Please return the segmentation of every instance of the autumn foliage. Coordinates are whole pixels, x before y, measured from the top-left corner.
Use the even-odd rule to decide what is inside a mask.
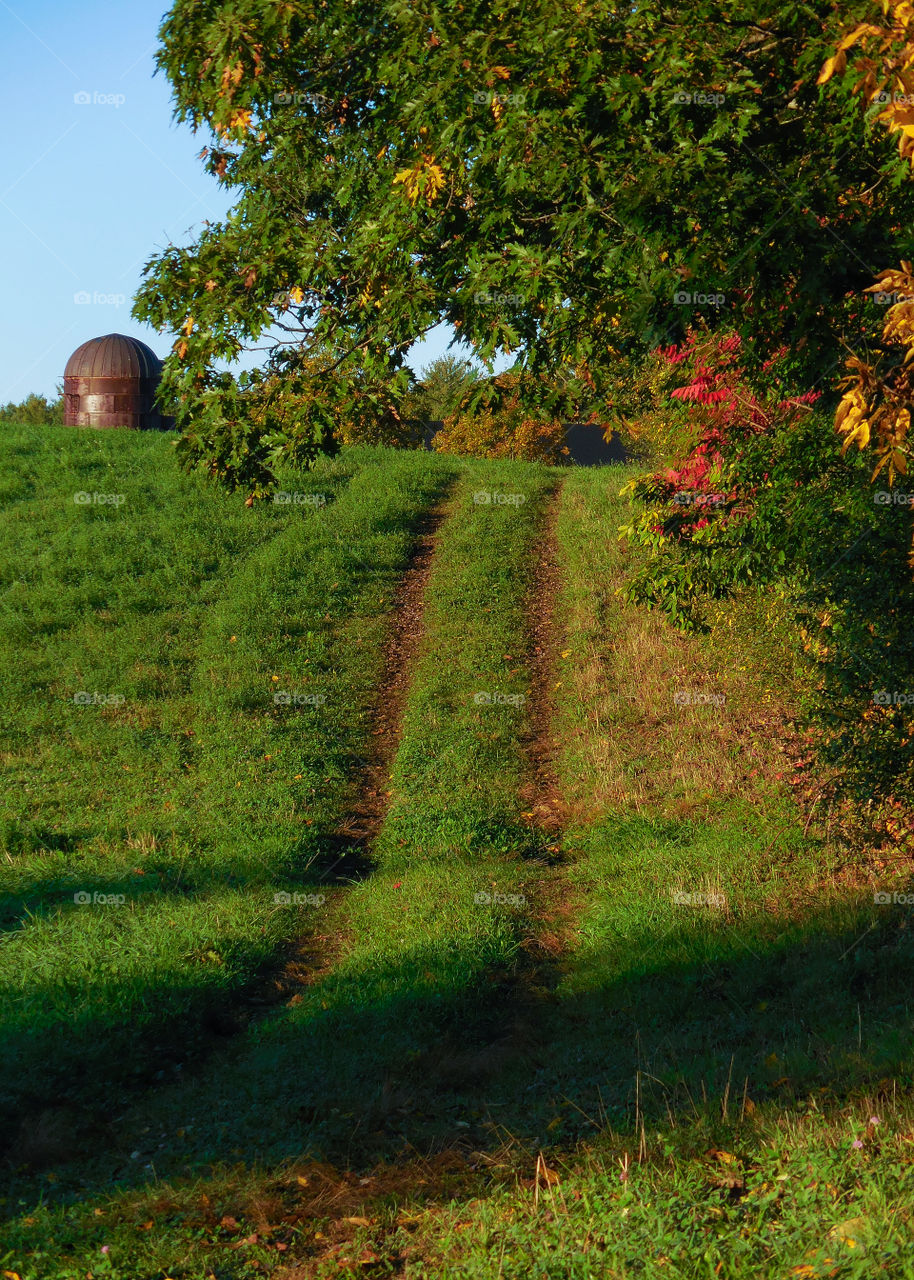
[[[853,355],[845,361],[850,373],[842,382],[845,392],[836,412],[835,426],[844,435],[844,452],[854,443],[861,450],[871,445],[877,459],[872,481],[883,471],[891,489],[897,476],[909,474],[911,406],[914,395],[914,279],[910,262],[902,260],[900,270],[887,269],[864,291],[896,298],[885,317],[882,334],[882,350],[872,362]],[[848,53],[854,47],[861,51],[849,69],[859,77],[851,90],[869,105],[876,103],[884,106],[875,119],[898,137],[899,156],[914,168],[914,3],[883,0],[882,9],[889,24],[859,23],[839,41],[836,53],[825,62],[817,78],[820,84],[848,71]],[[908,562],[914,569],[914,542]],[[888,368],[879,370],[884,359]]]
[[[776,370],[788,352],[780,347],[761,365],[761,373],[770,377],[772,385],[764,393],[750,384],[746,372],[742,339],[738,333],[702,335],[691,329],[684,342],[655,350],[654,361],[669,374],[685,380],[668,390],[670,401],[683,407],[687,433],[693,437],[681,460],[653,474],[633,482],[630,488],[651,502],[652,508],[642,527],[656,537],[684,542],[713,524],[721,528],[752,519],[756,487],[740,479],[735,466],[747,441],[786,429],[823,395],[814,390],[783,396]]]
[[[560,421],[530,414],[522,405],[516,389],[516,376],[508,373],[493,378],[493,387],[502,393],[497,406],[483,404],[474,411],[467,404],[444,420],[444,427],[434,436],[434,446],[437,451],[467,456],[535,461],[557,464],[567,458],[569,452],[565,444],[565,428]]]

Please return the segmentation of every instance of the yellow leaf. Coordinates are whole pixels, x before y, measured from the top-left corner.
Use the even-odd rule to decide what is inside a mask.
[[[431,203],[445,184],[445,177],[442,169],[436,162],[434,156],[426,156],[420,158],[412,168],[400,170],[395,176],[394,183],[402,183],[408,199],[414,206],[421,194],[425,195],[426,203]]]
[[[858,447],[862,450],[870,441],[870,425],[868,421],[864,419],[850,436],[850,440],[857,439]]]
[[[737,1161],[737,1157],[731,1153],[721,1150],[713,1148],[708,1154],[723,1164],[735,1164]]]
[[[191,334],[194,327],[194,320],[192,316],[188,316],[183,326],[181,331],[187,335]]]
[[[841,73],[846,69],[847,59],[845,50],[840,50],[835,55],[826,61],[821,69],[816,84],[822,84],[828,81],[836,72]]]
[[[870,425],[867,419],[862,419],[854,425],[843,428],[847,433],[845,441],[841,451],[843,456],[851,444],[856,440],[861,451],[869,442],[870,438]]]
[[[846,50],[856,43],[865,35],[878,35],[882,34],[881,29],[870,24],[861,24],[842,39],[838,46],[839,52]]]
[[[839,1241],[849,1248],[863,1250],[862,1244],[859,1237],[866,1233],[868,1225],[866,1219],[862,1217],[856,1217],[842,1222],[834,1226],[828,1233],[829,1237]]]
[[[493,73],[501,79],[506,80],[509,78],[510,74],[509,70],[503,66],[499,65],[492,68]]]
[[[352,1217],[348,1217],[344,1219],[347,1223],[358,1226],[369,1227],[371,1224],[367,1218],[359,1216],[354,1216]]]

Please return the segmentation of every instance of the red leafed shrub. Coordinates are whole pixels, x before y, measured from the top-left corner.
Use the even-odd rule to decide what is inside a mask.
[[[682,384],[667,391],[671,400],[686,409],[685,435],[689,442],[680,460],[662,471],[641,479],[634,487],[644,496],[669,507],[651,512],[650,532],[683,541],[715,521],[721,523],[750,517],[754,486],[740,485],[731,474],[731,465],[746,440],[773,431],[816,402],[823,393],[813,391],[778,399],[778,377],[771,374],[787,354],[785,347],[778,349],[760,366],[773,385],[765,395],[750,386],[746,372],[742,340],[738,333],[700,337],[692,330],[681,344],[656,349],[656,362],[686,379]]]

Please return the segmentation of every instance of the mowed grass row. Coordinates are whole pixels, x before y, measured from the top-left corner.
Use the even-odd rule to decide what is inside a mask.
[[[371,692],[379,672],[393,591],[409,559],[416,523],[445,492],[450,468],[433,456],[364,450],[289,480],[290,489],[324,495],[324,503],[268,504],[253,509],[177,472],[166,440],[116,433],[100,437],[61,430],[17,437],[13,455],[21,472],[39,477],[9,484],[5,529],[2,643],[6,671],[3,805],[8,845],[0,870],[4,935],[0,950],[6,1110],[12,1124],[21,1092],[39,1101],[100,1094],[106,1082],[133,1077],[138,1084],[181,1050],[197,1014],[226,1000],[286,939],[307,927],[309,908],[275,904],[277,891],[324,892],[337,855],[329,836],[346,812],[357,764],[368,745]],[[73,502],[77,491],[123,494],[121,505]],[[80,691],[118,701],[73,702]],[[165,1058],[143,1050],[158,1039]]]
[[[320,914],[320,929],[334,940],[335,961],[278,1016],[254,1026],[228,1059],[181,1089],[164,1093],[136,1111],[136,1125],[148,1126],[154,1147],[176,1118],[189,1136],[176,1152],[155,1152],[158,1172],[254,1154],[273,1161],[311,1153],[339,1160],[359,1133],[357,1149],[390,1153],[399,1147],[398,1106],[416,1123],[414,1074],[445,1035],[484,1034],[491,975],[511,972],[527,920],[531,867],[525,856],[535,849],[519,795],[525,776],[522,742],[527,727],[526,610],[532,558],[553,480],[546,468],[480,463],[466,466],[442,527],[428,587],[422,646],[405,705],[401,743],[391,770],[391,808],[371,854],[371,873]],[[440,1141],[466,1109],[466,1099],[428,1113],[428,1130]],[[473,494],[487,490],[521,495],[517,505],[480,504]],[[498,691],[519,699],[516,703],[482,703],[476,696]]]
[[[775,602],[746,597],[722,608],[709,638],[684,643],[661,622],[628,607],[617,596],[628,554],[606,535],[625,520],[625,501],[604,473],[574,472],[564,487],[558,529],[564,572],[563,615],[568,621],[560,702],[566,792],[577,807],[577,823],[565,836],[578,855],[568,874],[586,905],[552,1013],[552,1061],[530,1096],[546,1157],[560,1181],[531,1190],[503,1189],[428,1211],[410,1234],[430,1273],[473,1279],[491,1276],[695,1278],[914,1276],[914,1114],[911,987],[914,947],[906,914],[829,883],[835,853],[806,824],[788,794],[784,761],[767,735],[771,708],[791,709],[791,666],[780,645]],[[714,695],[714,701],[674,699],[683,690]],[[401,1231],[384,1241],[391,1257],[405,1239]]]

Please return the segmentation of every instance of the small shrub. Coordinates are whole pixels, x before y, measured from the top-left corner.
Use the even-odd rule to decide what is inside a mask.
[[[569,452],[565,444],[565,428],[559,420],[533,417],[521,405],[516,390],[516,375],[507,373],[493,378],[491,386],[495,403],[484,404],[475,411],[465,407],[445,419],[444,426],[434,438],[434,446],[437,451],[466,456],[544,462],[557,465],[567,458]]]

